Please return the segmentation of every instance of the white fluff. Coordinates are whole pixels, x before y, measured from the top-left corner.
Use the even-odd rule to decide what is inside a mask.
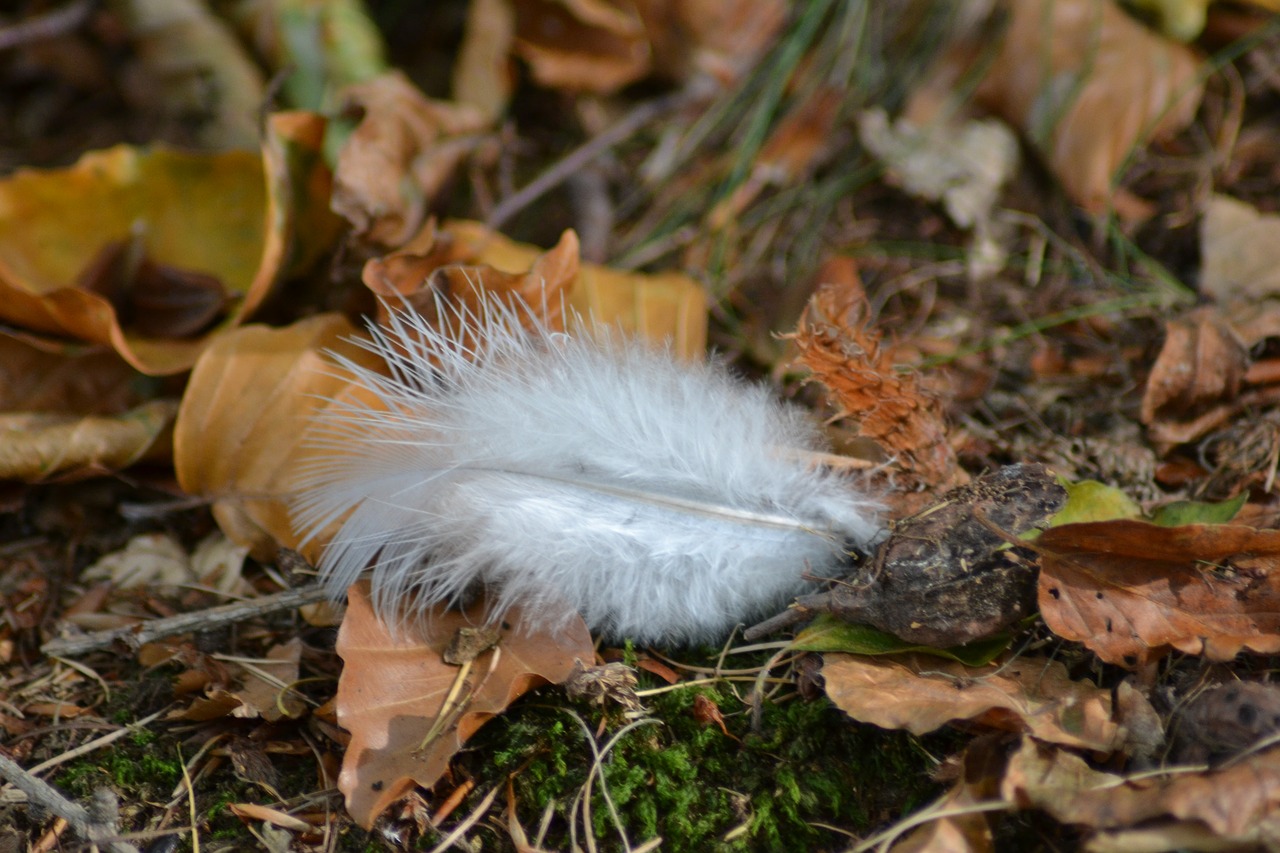
[[[803,452],[822,448],[819,433],[800,411],[776,402],[767,388],[742,384],[707,364],[690,364],[575,318],[569,335],[550,332],[527,311],[483,296],[480,316],[438,305],[444,324],[437,330],[416,314],[393,312],[387,328],[371,327],[372,340],[360,344],[386,359],[389,377],[340,359],[342,367],[381,401],[382,408],[334,403],[322,414],[318,459],[303,472],[293,510],[295,527],[310,538],[344,518],[318,567],[336,597],[370,568],[374,606],[391,625],[486,586],[495,618],[516,602],[550,628],[579,611],[592,630],[645,643],[721,640],[736,623],[776,611],[807,586],[803,576],[836,573],[848,547],[864,547],[877,534],[876,505],[835,474],[812,465]]]

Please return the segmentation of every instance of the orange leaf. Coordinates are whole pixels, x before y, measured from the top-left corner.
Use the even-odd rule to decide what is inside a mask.
[[[281,113],[271,117],[262,155],[239,151],[215,154],[182,153],[162,148],[140,149],[123,146],[87,154],[70,169],[20,171],[0,182],[0,318],[30,330],[111,346],[132,365],[147,374],[169,374],[187,370],[217,332],[238,324],[265,299],[288,258],[314,258],[315,243],[332,234],[332,227],[313,227],[294,233],[298,210],[314,207],[310,193],[327,193],[327,173],[318,151],[325,120],[309,113]],[[230,294],[234,303],[214,329],[194,338],[158,337],[155,328],[124,326],[112,300],[90,287],[103,250],[113,244],[134,243],[154,269],[142,309],[150,319],[167,300],[170,317],[177,294],[200,291],[206,304],[211,281]],[[176,313],[190,332],[194,321],[181,310]],[[197,313],[211,318],[208,304]],[[300,232],[310,240],[295,244]]]
[[[431,787],[445,773],[450,759],[471,735],[519,696],[538,685],[563,682],[573,670],[575,661],[590,663],[594,658],[593,645],[585,624],[578,618],[559,631],[532,632],[522,624],[518,608],[505,615],[496,647],[478,654],[458,686],[461,667],[445,663],[442,656],[459,629],[484,624],[482,603],[465,612],[438,610],[422,625],[393,636],[372,611],[367,581],[350,588],[348,610],[338,637],[337,650],[345,662],[337,693],[339,723],[351,733],[339,783],[352,818],[367,829],[381,812],[416,786]],[[453,710],[444,709],[450,698]]]
[[[1168,528],[1130,519],[1052,527],[1031,544],[1041,557],[1038,603],[1048,628],[1066,639],[1081,641],[1106,662],[1132,666],[1164,655],[1172,648],[1218,660],[1229,660],[1242,649],[1268,654],[1280,651],[1280,532],[1233,525],[1190,525]]]
[[[1010,19],[998,52],[975,93],[977,98],[1027,135],[1039,149],[1070,197],[1090,212],[1101,213],[1114,203],[1112,183],[1133,152],[1148,140],[1172,136],[1192,121],[1201,98],[1200,59],[1191,49],[1158,36],[1124,13],[1113,0],[1021,0],[1006,5]],[[1141,215],[1145,212],[1141,201],[1119,212]]]

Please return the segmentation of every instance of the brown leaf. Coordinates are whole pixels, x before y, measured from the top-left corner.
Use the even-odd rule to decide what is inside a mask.
[[[545,87],[600,93],[611,93],[646,76],[652,68],[650,46],[644,23],[634,3],[602,0],[515,0],[516,28],[515,53],[528,64],[535,80]]]
[[[433,613],[425,625],[392,636],[374,613],[368,598],[368,584],[363,582],[350,588],[348,611],[338,636],[337,650],[345,662],[336,697],[340,724],[352,734],[338,785],[346,797],[347,809],[358,824],[368,828],[380,813],[415,786],[431,787],[444,773],[452,756],[472,734],[520,695],[541,684],[563,682],[579,660],[588,664],[595,658],[590,634],[580,618],[558,631],[534,632],[522,623],[519,609],[508,611],[502,623],[502,637],[496,649],[484,652],[472,664],[449,711],[444,707],[463,668],[444,663],[441,654],[459,628],[483,624],[483,604],[465,613],[441,610]]]
[[[1107,752],[1121,744],[1124,734],[1112,720],[1111,691],[1070,679],[1063,663],[1031,657],[1002,660],[980,667],[969,667],[954,661],[916,654],[870,657],[828,653],[824,655],[826,690],[833,703],[857,720],[892,729],[905,729],[916,734],[931,732],[950,722],[963,721],[1006,731],[1029,733],[1043,741]]]
[[[1142,401],[1141,421],[1148,425],[1153,441],[1170,445],[1194,441],[1225,420],[1232,413],[1248,364],[1248,353],[1235,331],[1214,307],[1203,307],[1166,324],[1166,339],[1149,377]]]
[[[238,329],[214,341],[194,368],[175,424],[174,459],[179,483],[188,494],[215,497],[213,512],[224,532],[235,541],[252,546],[260,557],[272,558],[278,545],[297,549],[298,545],[286,505],[291,479],[303,457],[311,414],[329,398],[338,398],[349,392],[350,380],[333,374],[326,352],[339,353],[374,368],[381,362],[350,341],[358,332],[343,316],[321,314],[280,330],[256,325]],[[304,552],[313,562],[318,555],[312,548]]]
[[[893,351],[881,349],[882,334],[869,323],[866,296],[857,280],[840,285],[823,285],[813,296],[792,338],[799,352],[797,359],[827,389],[837,417],[856,420],[860,434],[877,442],[914,483],[943,487],[960,481],[956,460],[947,438],[941,401],[922,390],[917,374],[898,372],[893,361]]]
[[[476,316],[480,312],[482,295],[497,295],[505,301],[518,301],[537,309],[540,320],[557,330],[563,329],[561,310],[566,292],[577,280],[579,268],[578,241],[575,233],[568,229],[554,248],[538,255],[526,270],[519,272],[504,272],[484,264],[458,262],[465,251],[446,235],[443,240],[433,240],[423,254],[399,252],[367,261],[362,275],[363,281],[384,303],[379,312],[384,315],[388,297],[397,297],[388,304],[395,306],[405,303],[430,322],[439,323],[439,299],[451,310],[465,310]],[[435,232],[430,225],[423,233]]]
[[[1280,295],[1280,216],[1262,213],[1250,205],[1225,195],[1215,195],[1209,199],[1200,228],[1202,264],[1199,286],[1201,291],[1219,303],[1242,302],[1256,309],[1256,304],[1266,298]]]
[[[998,52],[978,87],[976,98],[1025,133],[1040,151],[1070,197],[1092,213],[1102,213],[1114,204],[1122,215],[1146,214],[1145,203],[1125,204],[1124,198],[1114,198],[1112,187],[1118,172],[1141,144],[1173,135],[1192,121],[1201,97],[1200,59],[1190,48],[1161,38],[1124,13],[1113,0],[1022,0],[1004,5],[1010,18]],[[984,56],[989,44],[980,44],[977,51]]]
[[[1125,828],[1162,818],[1206,826],[1225,846],[1199,849],[1222,849],[1274,839],[1280,831],[1280,750],[1272,749],[1245,759],[1228,768],[1200,773],[1183,773],[1161,777],[1148,775],[1133,780],[1095,770],[1077,755],[1024,738],[1021,749],[1012,756],[1001,788],[1003,799],[1021,808],[1040,807],[1061,822],[1096,828]],[[1177,825],[1151,824],[1171,834],[1182,828]],[[1175,849],[1164,846],[1143,849]]]
[[[383,246],[399,246],[417,232],[425,220],[427,206],[478,140],[477,134],[487,126],[487,119],[474,107],[429,99],[398,70],[343,89],[341,97],[348,111],[363,112],[361,120],[340,151],[334,177],[331,208],[350,222],[356,232]]]
[[[144,401],[147,382],[141,374],[105,347],[85,347],[62,342],[54,343],[6,332],[0,332],[0,412],[72,413],[105,415],[120,414]]]
[[[167,447],[157,444],[173,421],[178,405],[174,400],[155,400],[118,415],[106,416],[25,413],[0,415],[0,478],[39,482],[55,477],[62,479],[95,476],[122,469],[150,455],[167,457]]]
[[[1166,655],[1170,649],[1227,661],[1242,649],[1268,654],[1280,651],[1280,532],[1233,525],[1189,525],[1169,528],[1130,519],[1052,527],[1033,543],[1041,558],[1038,604],[1048,627],[1062,638],[1081,641],[1106,662],[1134,666]]]

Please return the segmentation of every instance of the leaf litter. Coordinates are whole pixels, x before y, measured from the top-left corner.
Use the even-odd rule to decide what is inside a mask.
[[[1267,673],[1280,641],[1275,618],[1280,318],[1275,302],[1273,68],[1280,40],[1264,12],[1202,4],[1158,4],[1155,28],[1109,0],[971,4],[740,4],[453,2],[440,18],[349,3],[265,3],[239,17],[194,0],[157,19],[138,4],[106,4],[89,15],[31,11],[0,22],[0,314],[3,489],[0,493],[0,738],[3,843],[51,846],[81,835],[122,850],[171,834],[208,849],[216,832],[300,850],[466,838],[471,845],[784,849],[1015,849],[1033,837],[1100,850],[1249,848],[1276,844],[1275,756],[1280,704]],[[659,653],[594,644],[583,626],[555,635],[510,628],[445,654],[466,617],[441,613],[422,637],[387,634],[354,587],[340,628],[307,597],[317,545],[301,543],[286,510],[314,411],[362,392],[327,361],[333,351],[360,359],[358,317],[401,297],[424,311],[479,284],[556,312],[568,307],[699,360],[711,348],[821,418],[833,451],[810,460],[873,487],[890,526],[875,552],[788,613],[825,614],[794,637]],[[124,803],[89,814],[72,799]],[[881,767],[899,745],[914,761]],[[1011,156],[1014,133],[1033,160]]]

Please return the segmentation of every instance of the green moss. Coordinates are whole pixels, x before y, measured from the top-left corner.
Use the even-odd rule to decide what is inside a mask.
[[[842,837],[814,824],[828,824],[861,834],[892,815],[920,806],[938,791],[927,779],[929,763],[919,742],[909,735],[856,724],[824,700],[765,703],[758,733],[751,731],[748,711],[725,684],[680,689],[647,697],[654,722],[624,733],[604,760],[602,778],[594,779],[591,805],[592,833],[601,840],[617,839],[617,831],[601,790],[603,780],[632,845],[662,835],[665,850],[780,850],[813,849],[842,843]],[[579,719],[595,734],[603,716],[606,721],[601,747],[626,723],[616,712],[570,704],[549,690],[540,704],[521,703],[484,729],[472,743],[468,758],[484,792],[512,777],[519,818],[527,830],[535,827],[550,802],[558,818],[545,844],[552,848],[567,846],[569,816],[574,798],[585,785],[594,757]],[[718,705],[731,735],[698,720],[693,706],[699,694]]]

